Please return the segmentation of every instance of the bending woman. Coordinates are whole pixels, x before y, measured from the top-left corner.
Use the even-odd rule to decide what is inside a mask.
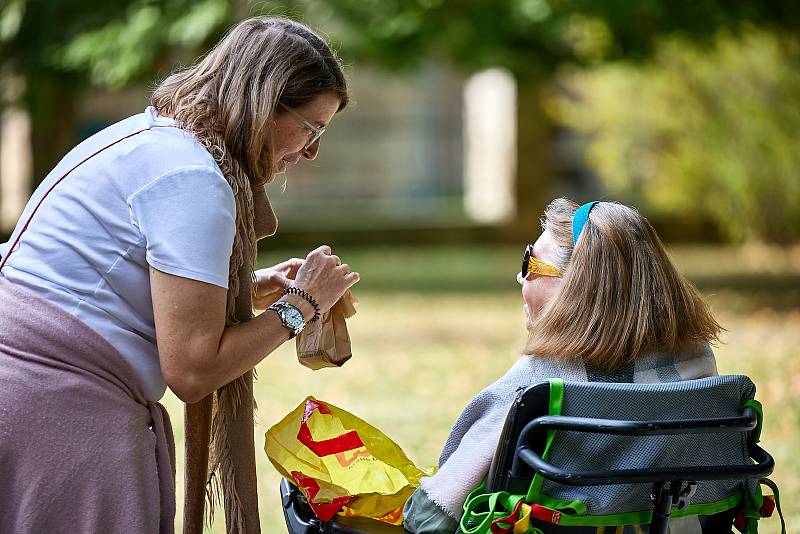
[[[591,202],[580,207],[566,199],[555,199],[546,209],[542,224],[543,231],[535,244],[526,246],[522,271],[517,277],[522,287],[526,325],[530,335],[523,355],[502,378],[479,393],[458,417],[441,454],[438,473],[424,480],[404,508],[405,528],[416,534],[456,533],[465,498],[487,475],[507,413],[519,390],[550,378],[580,381],[655,383],[701,378],[716,375],[716,365],[709,343],[716,341],[721,328],[693,287],[674,269],[658,236],[648,221],[632,208],[613,202]]]
[[[157,403],[167,386],[186,403],[194,403],[249,372],[270,353],[328,310],[359,277],[324,245],[311,252],[305,260],[289,260],[274,267],[253,272],[257,239],[275,233],[277,222],[263,187],[301,159],[314,160],[327,124],[348,104],[347,88],[338,60],[324,41],[305,26],[286,19],[263,17],[241,21],[211,52],[192,67],[168,77],[153,93],[150,107],[99,132],[70,151],[35,191],[8,243],[0,251],[0,530],[19,533],[60,532],[172,532],[175,510],[174,453],[168,419]],[[250,394],[247,388],[216,397],[215,435],[230,437],[236,415],[245,414]],[[223,485],[234,477],[236,445],[219,440],[212,461],[223,467]],[[242,490],[225,510],[229,520],[243,530]],[[270,309],[251,320],[253,302]],[[255,515],[246,531],[258,531]]]

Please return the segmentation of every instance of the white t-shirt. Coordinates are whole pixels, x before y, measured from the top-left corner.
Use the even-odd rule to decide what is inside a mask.
[[[166,387],[159,366],[149,279],[149,265],[159,271],[227,288],[229,263],[235,231],[235,204],[232,191],[211,155],[191,135],[175,127],[172,119],[159,117],[151,106],[144,112],[116,123],[87,139],[68,153],[35,191],[8,243],[0,245],[0,255],[5,257],[18,232],[46,191],[70,169],[104,146],[125,138],[78,166],[46,196],[1,273],[10,280],[43,297],[80,319],[112,344],[131,365],[140,378],[148,401],[161,399]],[[152,129],[124,138],[148,127]]]

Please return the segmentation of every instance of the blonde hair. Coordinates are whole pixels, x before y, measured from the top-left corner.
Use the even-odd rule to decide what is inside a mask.
[[[594,206],[575,246],[572,242],[572,218],[578,206],[570,200],[558,198],[546,207],[542,227],[550,231],[559,248],[558,266],[565,272],[560,289],[534,324],[525,353],[566,359],[579,357],[590,367],[612,373],[642,354],[655,351],[675,353],[717,341],[722,329],[694,287],[679,274],[671,262],[660,239],[648,221],[633,208],[614,202],[600,202]]]
[[[346,83],[338,60],[324,40],[303,24],[281,17],[256,17],[245,20],[234,26],[214,48],[195,65],[170,75],[152,92],[151,103],[161,115],[171,116],[178,126],[192,133],[214,158],[233,191],[236,204],[236,231],[229,269],[228,321],[234,322],[234,301],[239,295],[238,271],[248,257],[251,264],[255,261],[256,241],[254,225],[253,187],[260,187],[272,180],[274,168],[271,133],[272,118],[279,110],[279,104],[294,108],[308,103],[322,93],[333,93],[340,99],[339,111],[343,109],[349,101]]]

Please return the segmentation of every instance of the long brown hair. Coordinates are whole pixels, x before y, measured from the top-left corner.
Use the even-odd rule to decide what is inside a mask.
[[[192,133],[214,158],[233,190],[236,202],[236,231],[229,269],[228,320],[233,323],[234,302],[239,292],[238,271],[248,257],[254,263],[256,243],[252,187],[260,187],[271,181],[274,176],[271,129],[273,115],[280,112],[278,104],[298,108],[324,93],[333,93],[340,99],[339,111],[345,108],[349,100],[346,82],[338,59],[322,38],[302,24],[282,17],[256,17],[245,20],[234,26],[216,46],[195,65],[170,75],[152,92],[151,103],[161,115],[171,116],[180,127]]]
[[[334,93],[339,99],[339,112],[346,107],[349,100],[347,85],[338,59],[322,38],[302,24],[282,17],[255,17],[243,21],[233,27],[219,43],[194,66],[172,74],[154,90],[150,101],[159,114],[171,116],[180,127],[192,133],[214,158],[232,189],[236,200],[236,231],[229,269],[228,302],[228,321],[233,322],[234,301],[239,295],[238,271],[247,258],[255,262],[256,240],[254,226],[253,187],[261,187],[272,180],[274,167],[270,125],[280,103],[289,107],[298,107],[308,103],[322,93]]]
[[[611,372],[647,352],[657,351],[676,353],[718,340],[721,328],[694,287],[678,273],[669,258],[660,239],[649,222],[634,209],[616,202],[600,202],[594,206],[575,246],[572,242],[572,218],[578,206],[570,200],[559,198],[546,207],[542,228],[549,229],[562,255],[556,261],[565,272],[561,287],[534,325],[525,350],[527,354],[565,358],[580,358],[590,367]]]

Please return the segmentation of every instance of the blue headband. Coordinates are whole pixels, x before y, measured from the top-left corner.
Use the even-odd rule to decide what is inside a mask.
[[[591,201],[580,206],[574,214],[572,223],[573,239],[573,246],[575,245],[588,219],[591,209],[600,201]]]

